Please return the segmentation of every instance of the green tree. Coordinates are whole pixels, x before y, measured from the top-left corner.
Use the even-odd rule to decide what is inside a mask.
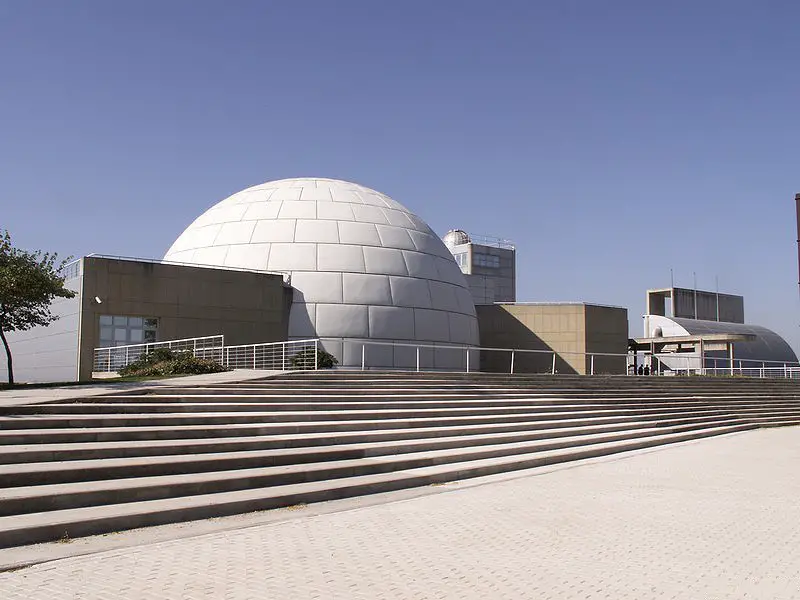
[[[14,383],[12,354],[6,336],[7,332],[27,330],[36,326],[46,326],[59,318],[51,313],[50,306],[55,297],[72,298],[76,293],[64,287],[64,278],[59,274],[68,259],[59,261],[56,253],[32,252],[13,247],[9,231],[3,231],[0,235],[0,335],[5,349],[7,360],[8,384]]]

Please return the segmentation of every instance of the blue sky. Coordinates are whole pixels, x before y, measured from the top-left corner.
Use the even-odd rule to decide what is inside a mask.
[[[695,271],[699,286],[744,295],[747,320],[775,329],[800,350],[794,193],[800,192],[800,4],[789,1],[595,2],[439,1],[153,2],[10,0],[0,3],[0,228],[8,228],[19,245],[79,256],[90,252],[159,258],[187,224],[208,207],[240,189],[269,180],[295,176],[335,177],[355,181],[389,194],[421,216],[440,234],[454,227],[514,239],[518,248],[518,300],[580,300],[627,306],[637,336],[647,287],[668,286],[672,267],[676,284],[690,286]]]

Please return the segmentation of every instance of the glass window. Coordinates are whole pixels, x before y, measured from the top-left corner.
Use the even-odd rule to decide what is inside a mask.
[[[158,319],[138,316],[110,315],[101,315],[99,320],[101,325],[99,329],[99,346],[114,346],[152,342],[157,340]]]
[[[499,268],[500,264],[499,256],[480,253],[474,253],[473,256],[473,264],[476,266],[491,268]]]

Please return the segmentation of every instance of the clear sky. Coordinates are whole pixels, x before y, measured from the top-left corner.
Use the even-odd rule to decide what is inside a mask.
[[[234,191],[276,178],[313,176],[349,179],[388,194],[421,216],[441,235],[453,227],[513,239],[518,246],[518,300],[581,300],[628,307],[635,335],[640,335],[645,289],[669,285],[671,267],[678,285],[691,286],[694,271],[699,286],[744,295],[747,321],[775,329],[800,350],[794,193],[800,192],[800,3],[790,0],[596,1],[402,1],[97,1],[0,0],[0,228],[8,228],[19,245],[79,256],[90,252],[159,258],[194,217]]]

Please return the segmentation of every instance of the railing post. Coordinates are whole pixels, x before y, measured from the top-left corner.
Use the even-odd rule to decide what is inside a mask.
[[[254,344],[253,349],[253,368],[255,371],[256,367],[256,347]]]
[[[318,370],[318,346],[319,340],[315,339],[314,342],[314,371]]]
[[[590,374],[593,375],[594,375],[594,354],[590,355]]]
[[[420,349],[418,345],[416,348],[416,371],[419,372],[420,370]]]
[[[365,344],[362,344],[361,361],[361,371],[365,371]]]
[[[193,341],[193,356],[197,356],[197,340],[196,337]]]
[[[286,370],[286,342],[282,342],[281,347],[282,345],[282,357],[281,370],[284,371]]]
[[[551,373],[553,376],[556,372],[556,352],[553,352],[552,361]]]
[[[514,372],[514,365],[515,353],[513,349],[511,352],[511,359],[510,370],[510,374],[513,374]]]
[[[107,362],[107,372],[111,372],[111,350],[108,350],[107,353],[108,357]]]
[[[469,347],[467,347],[466,352],[466,372],[469,373],[470,371],[470,356]]]
[[[129,347],[126,347],[125,364],[126,367],[129,363]]]

